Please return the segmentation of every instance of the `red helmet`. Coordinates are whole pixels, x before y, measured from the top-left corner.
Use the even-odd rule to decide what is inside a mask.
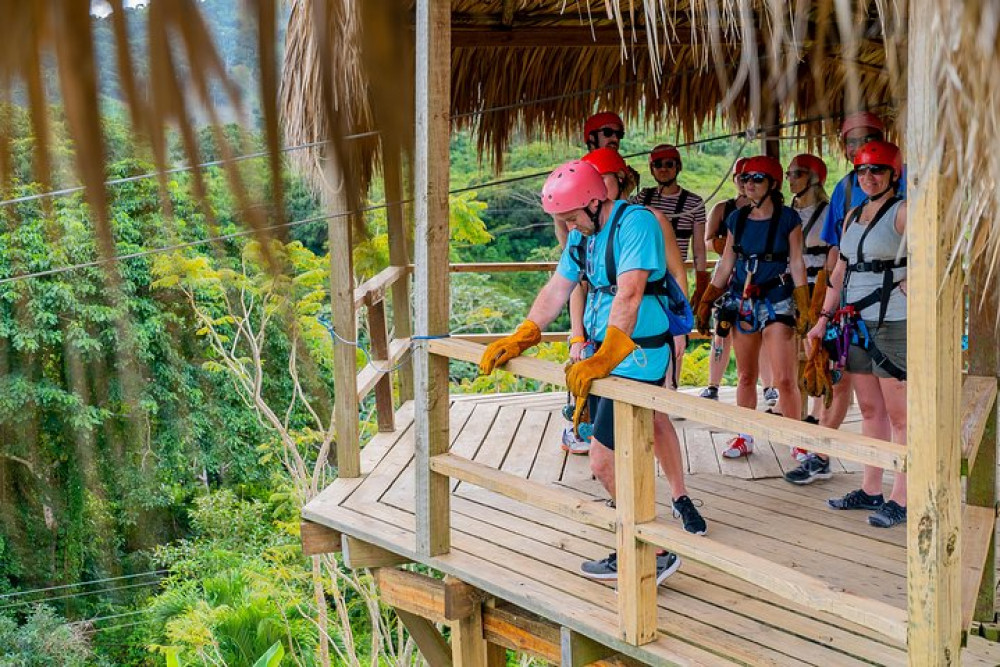
[[[876,115],[867,111],[861,111],[847,115],[842,123],[841,134],[842,138],[846,138],[846,135],[854,129],[863,128],[870,128],[884,135],[885,131],[885,127],[881,119]]]
[[[584,142],[590,141],[591,133],[607,125],[617,125],[624,128],[624,123],[618,114],[611,112],[600,112],[591,116],[585,121],[584,128]]]
[[[817,156],[810,154],[799,154],[794,157],[789,164],[788,169],[790,170],[795,167],[812,172],[816,177],[820,186],[824,186],[827,175],[827,168],[824,161]]]
[[[606,147],[592,150],[580,160],[593,166],[601,175],[608,174],[617,174],[627,172],[627,165],[624,159],[617,150]]]
[[[876,140],[868,143],[858,150],[854,159],[854,166],[869,165],[883,165],[892,168],[894,173],[893,181],[899,180],[902,174],[902,156],[899,148],[894,144],[886,141]]]
[[[749,158],[742,157],[736,160],[733,170],[733,175],[737,176],[743,173],[745,165]]]
[[[592,165],[580,160],[573,160],[558,167],[550,174],[542,188],[541,195],[543,210],[550,214],[563,213],[585,207],[594,199],[602,201],[607,199],[607,190],[603,178]]]
[[[667,144],[660,144],[653,148],[649,157],[649,161],[651,164],[654,160],[661,159],[669,159],[673,160],[677,163],[678,171],[682,168],[682,163],[681,156],[678,150],[675,146]]]
[[[742,174],[762,173],[770,177],[774,184],[774,189],[780,188],[783,181],[783,171],[781,163],[776,158],[765,155],[760,155],[747,159],[743,166]]]

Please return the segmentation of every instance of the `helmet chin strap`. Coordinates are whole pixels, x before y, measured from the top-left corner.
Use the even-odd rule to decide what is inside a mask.
[[[591,220],[595,227],[595,234],[599,233],[601,229],[600,216],[601,208],[603,203],[599,203],[597,207],[596,211],[591,211],[590,206],[584,207],[584,210],[590,220]]]
[[[871,203],[879,200],[883,197],[894,188],[894,184],[890,180],[890,184],[883,190],[879,193],[875,195],[869,196],[868,199]]]
[[[765,201],[769,200],[771,197],[772,190],[769,188],[763,197],[758,201],[754,200],[748,196],[746,197],[750,202],[751,207],[754,209],[759,209]]]

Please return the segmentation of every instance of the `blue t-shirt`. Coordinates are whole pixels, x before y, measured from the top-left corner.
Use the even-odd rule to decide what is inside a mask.
[[[774,247],[766,248],[768,234],[772,218],[760,220],[749,218],[745,222],[740,244],[747,255],[759,255],[769,253],[780,253],[787,256],[789,249],[789,235],[795,227],[801,226],[801,218],[794,210],[787,206],[782,206],[774,239]],[[784,261],[768,261],[758,260],[751,284],[759,285],[788,272],[788,259]],[[742,293],[747,273],[747,262],[738,257],[736,263],[730,289],[737,293]],[[729,232],[735,236],[735,228],[741,212],[737,210],[726,219],[725,224]],[[775,294],[770,299],[775,300],[787,299],[787,294]],[[790,293],[791,287],[784,291]]]
[[[611,222],[621,206],[627,206],[627,202],[617,201],[607,222],[596,235],[585,237],[576,230],[570,231],[556,271],[569,281],[578,282],[585,276],[592,287],[588,294],[583,323],[588,334],[596,341],[603,341],[614,296],[599,289],[609,286],[605,264],[606,249],[610,234]],[[664,241],[659,224],[653,214],[643,207],[633,206],[620,219],[613,246],[618,283],[623,274],[636,270],[650,271],[647,280],[651,281],[664,277],[666,270]],[[612,375],[639,380],[657,380],[665,376],[670,357],[670,347],[666,345],[656,348],[645,348],[628,356],[612,371]],[[635,327],[631,335],[633,339],[659,335],[670,329],[664,304],[659,301],[666,297],[646,296],[641,299]],[[580,246],[585,267],[581,268],[573,254]]]
[[[867,197],[858,182],[856,173],[852,171],[846,175],[837,183],[831,196],[821,233],[821,239],[828,244],[839,247],[843,229],[843,225],[847,212],[863,203]],[[906,186],[906,168],[904,164],[902,178],[898,185],[896,194],[901,198],[905,198]],[[849,205],[845,206],[847,195],[848,182],[850,185],[850,200]]]

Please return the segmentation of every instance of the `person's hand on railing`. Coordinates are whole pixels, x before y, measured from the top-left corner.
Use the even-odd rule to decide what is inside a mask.
[[[479,367],[481,375],[488,375],[497,367],[518,356],[541,341],[541,331],[537,324],[530,320],[526,320],[518,326],[514,333],[492,343],[485,350],[480,361]]]
[[[574,416],[574,428],[578,425],[579,416],[581,412],[580,405],[586,402],[593,380],[607,377],[621,362],[638,347],[630,337],[617,327],[608,325],[604,340],[595,354],[587,359],[570,365],[566,371],[566,380],[568,389],[577,399],[577,412]]]

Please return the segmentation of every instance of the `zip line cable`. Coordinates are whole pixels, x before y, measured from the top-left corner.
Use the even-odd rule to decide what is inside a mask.
[[[170,570],[164,569],[99,579],[84,581],[48,587],[14,592],[0,595],[0,600],[55,590],[61,590],[100,583],[132,579],[152,575],[157,575],[166,573]]]
[[[91,268],[120,261],[150,256],[164,253],[252,235],[259,232],[293,228],[306,224],[385,209],[391,206],[411,204],[413,199],[403,200],[372,205],[352,211],[342,211],[319,215],[295,221],[268,226],[258,230],[247,230],[121,255],[98,259],[93,261],[11,276],[0,279],[0,286],[10,283],[35,278],[46,277],[85,268]],[[828,117],[821,116],[762,127],[753,128],[745,132],[735,132],[677,144],[676,147],[690,147],[738,137],[756,137],[766,130],[778,130],[818,121]],[[552,168],[547,170],[510,178],[488,181],[484,183],[450,190],[448,194],[457,194],[540,178],[549,174]],[[637,157],[650,154],[651,150],[630,153],[623,157]]]
[[[39,604],[82,597],[99,594],[116,592],[129,589],[133,589],[156,585],[160,585],[160,580],[152,581],[126,585],[109,589],[95,589],[95,590],[42,598],[16,601],[6,605],[0,606],[0,612],[6,610],[35,604]]]

